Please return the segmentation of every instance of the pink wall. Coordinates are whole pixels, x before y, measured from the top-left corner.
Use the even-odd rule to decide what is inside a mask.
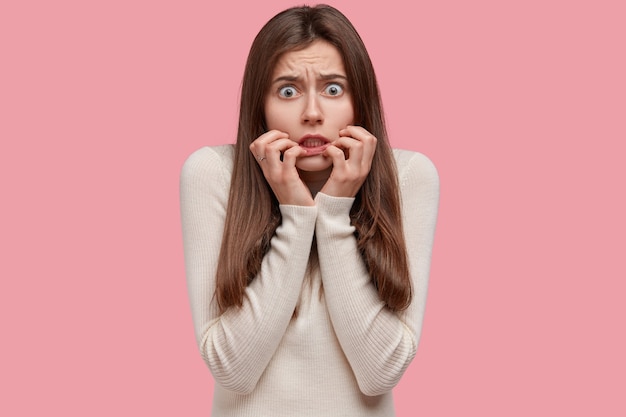
[[[625,198],[626,84],[624,3],[619,1],[446,1],[410,3],[394,0],[378,5],[346,0],[333,3],[353,21],[368,47],[378,73],[393,145],[426,153],[438,167],[443,187],[424,332],[418,355],[396,391],[398,416],[625,416],[626,334]],[[186,296],[178,207],[178,173],[184,158],[200,146],[234,141],[238,93],[244,61],[253,36],[271,15],[295,3],[285,1],[229,2],[214,7],[199,1],[58,1],[10,1],[0,7],[0,183],[2,194],[0,237],[1,415],[130,416],[209,415],[212,381],[196,350]]]

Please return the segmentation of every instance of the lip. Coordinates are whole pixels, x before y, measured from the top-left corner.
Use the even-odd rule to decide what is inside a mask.
[[[327,138],[321,135],[311,134],[307,134],[302,137],[298,142],[299,146],[300,146],[307,151],[307,156],[310,156],[320,154],[329,146],[331,141]]]

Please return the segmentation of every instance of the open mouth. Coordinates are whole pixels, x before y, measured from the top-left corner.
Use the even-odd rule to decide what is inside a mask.
[[[300,146],[306,148],[312,148],[319,147],[327,143],[327,142],[319,138],[311,137],[313,138],[308,138],[300,142]]]
[[[299,145],[307,151],[308,156],[322,153],[330,144],[330,140],[320,135],[305,135],[298,141]]]

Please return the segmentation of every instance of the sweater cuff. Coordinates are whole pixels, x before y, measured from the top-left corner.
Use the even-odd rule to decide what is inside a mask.
[[[278,205],[282,216],[282,225],[292,224],[299,228],[300,228],[307,224],[314,228],[317,215],[317,206],[284,205]]]
[[[322,212],[328,216],[334,217],[349,216],[351,208],[355,200],[353,197],[337,197],[318,192],[315,198],[315,202],[321,213]]]

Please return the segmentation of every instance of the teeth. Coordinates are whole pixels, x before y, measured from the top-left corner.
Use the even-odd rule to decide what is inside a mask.
[[[318,147],[323,145],[324,143],[324,141],[314,138],[310,138],[312,139],[306,139],[306,140],[302,142],[301,146],[306,147]]]

